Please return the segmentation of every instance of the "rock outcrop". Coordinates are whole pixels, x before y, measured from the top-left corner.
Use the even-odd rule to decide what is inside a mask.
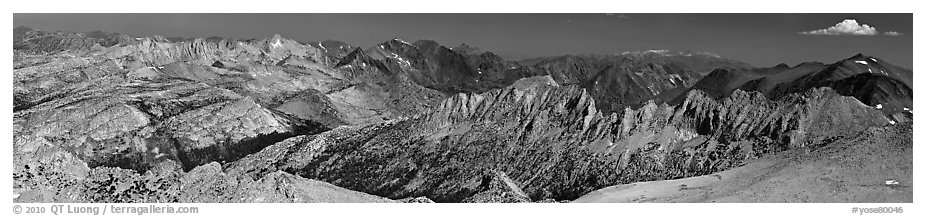
[[[66,157],[69,153],[59,151],[56,156],[58,164],[44,161],[36,161],[26,164],[16,164],[16,169],[24,169],[13,176],[17,185],[14,189],[14,202],[97,202],[120,203],[161,202],[216,202],[313,203],[362,203],[395,202],[391,200],[363,193],[348,190],[323,182],[304,178],[280,171],[268,174],[259,179],[223,172],[219,164],[214,162],[197,167],[185,173],[178,163],[168,160],[161,162],[155,167],[142,174],[129,170],[119,168],[101,167],[89,169],[78,160]],[[83,169],[60,169],[75,166]]]
[[[300,121],[292,117],[265,108],[250,99],[228,90],[211,87],[205,84],[182,81],[153,83],[140,82],[120,83],[88,83],[59,91],[41,104],[18,113],[15,121],[17,138],[13,148],[24,150],[45,143],[58,146],[75,154],[91,166],[113,166],[143,171],[164,159],[172,159],[182,162],[187,169],[213,161],[230,161],[259,150],[265,146],[295,135],[316,133],[327,129],[317,123]]]

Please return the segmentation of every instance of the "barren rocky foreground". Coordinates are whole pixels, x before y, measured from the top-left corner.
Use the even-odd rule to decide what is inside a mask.
[[[576,202],[850,202],[878,202],[897,203],[912,202],[913,187],[912,170],[912,141],[907,133],[912,129],[911,124],[902,124],[883,128],[872,128],[848,139],[840,140],[826,147],[810,150],[792,150],[761,158],[740,167],[708,175],[679,179],[642,182],[612,186],[589,193],[573,201]],[[884,184],[890,180],[897,181],[897,184]]]
[[[705,52],[641,51],[602,56],[589,55],[548,57],[515,62],[467,45],[448,47],[426,40],[410,43],[397,38],[363,50],[338,41],[302,42],[277,36],[261,39],[135,37],[116,33],[44,32],[18,26],[14,31],[14,159],[14,201],[19,202],[774,202],[912,202],[912,72],[875,57],[860,54],[832,64],[814,63],[760,68]]]

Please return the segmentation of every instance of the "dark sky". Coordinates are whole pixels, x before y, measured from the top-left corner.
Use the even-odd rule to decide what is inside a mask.
[[[237,38],[264,38],[276,34],[302,41],[337,40],[364,47],[368,47],[396,37],[411,41],[429,38],[447,46],[454,46],[464,43],[494,52],[508,59],[516,60],[526,58],[567,54],[603,54],[652,49],[707,51],[762,67],[785,63],[792,65],[807,61],[830,63],[860,53],[875,56],[902,67],[912,68],[913,48],[913,14],[329,14],[328,14],[14,14],[14,26],[27,26],[41,30],[86,31],[100,30],[138,35],[155,35],[193,37],[219,36]],[[804,35],[797,32],[823,29],[849,18],[876,28],[878,32],[896,31],[905,34],[900,36]]]

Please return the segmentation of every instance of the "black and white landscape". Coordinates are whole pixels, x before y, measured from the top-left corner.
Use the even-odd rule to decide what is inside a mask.
[[[657,49],[636,51],[614,50],[609,54],[542,55],[515,60],[493,53],[493,47],[441,43],[439,39],[410,41],[388,36],[373,45],[358,45],[324,38],[304,39],[300,36],[261,32],[262,38],[158,36],[101,31],[62,31],[21,26],[13,28],[13,202],[751,202],[913,202],[912,172],[913,70],[861,51],[830,57],[842,60],[759,66],[706,50],[680,51]],[[908,32],[879,31],[849,19],[832,26],[787,33],[813,41],[825,37],[901,37]],[[634,19],[633,15],[608,15],[602,17]]]

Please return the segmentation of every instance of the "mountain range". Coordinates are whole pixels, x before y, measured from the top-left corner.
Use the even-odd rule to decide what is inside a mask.
[[[652,50],[600,55],[568,55],[509,61],[485,49],[465,45],[447,46],[431,40],[408,42],[396,37],[366,48],[332,40],[298,41],[277,35],[261,39],[136,37],[117,33],[46,32],[18,26],[14,31],[13,88],[14,201],[18,202],[517,202],[622,201],[843,202],[912,202],[912,70],[892,65],[885,59],[858,54],[834,63],[811,62],[762,68],[707,52]],[[681,193],[669,198],[614,197],[644,189],[626,187],[665,187],[674,181],[703,182],[711,176],[736,176],[737,191],[715,182],[708,183],[720,192],[703,199],[678,198],[702,194]],[[831,169],[830,163],[866,164],[817,174],[813,183],[829,189],[808,198],[802,190],[760,198],[754,187],[777,185],[799,188],[807,176],[791,174],[792,170]],[[872,153],[892,155],[892,160],[842,156],[861,149],[880,149]],[[824,163],[771,165],[797,158]],[[901,185],[884,185],[884,179],[899,180]],[[879,178],[850,178],[859,174]]]

